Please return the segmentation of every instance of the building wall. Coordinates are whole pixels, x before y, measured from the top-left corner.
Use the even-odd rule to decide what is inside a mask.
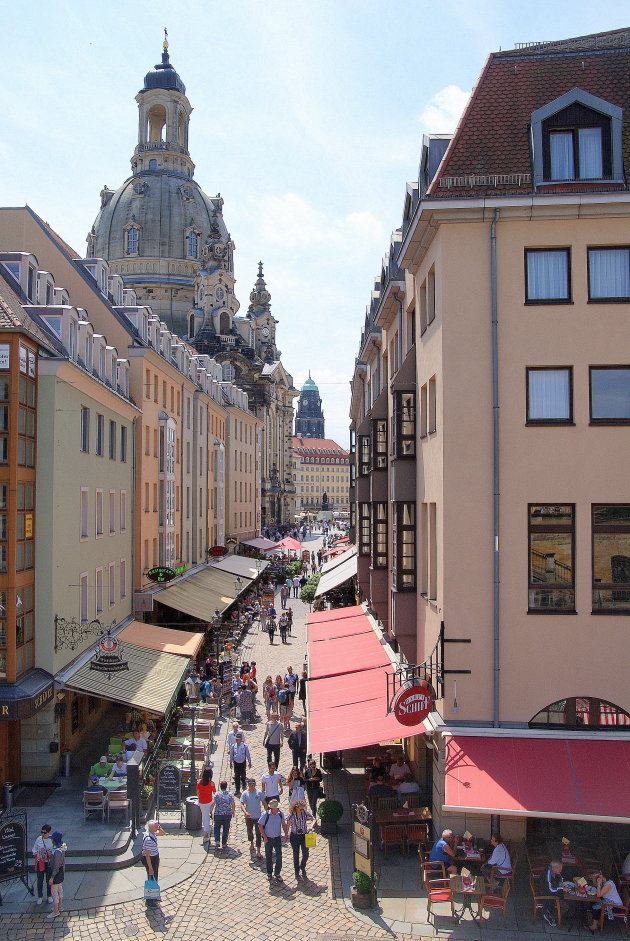
[[[260,479],[257,473],[257,454],[258,432],[263,425],[249,413],[235,406],[229,406],[228,413],[226,495],[227,537],[240,541],[255,537],[259,532],[257,526],[260,485]]]

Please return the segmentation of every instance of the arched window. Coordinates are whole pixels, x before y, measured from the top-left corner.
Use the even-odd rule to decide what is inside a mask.
[[[139,252],[139,228],[135,226],[131,226],[126,230],[125,241],[125,255],[137,255]]]
[[[164,138],[164,133],[166,125],[166,110],[163,104],[155,104],[150,109],[148,115],[148,140],[151,142],[161,142]]]
[[[534,716],[529,723],[529,727],[534,728],[590,729],[597,728],[603,728],[609,731],[620,730],[627,731],[630,724],[630,715],[621,708],[607,701],[592,697],[570,697],[563,700],[557,701],[546,707]]]
[[[198,258],[198,250],[199,236],[197,232],[191,229],[186,236],[186,256],[189,258]]]

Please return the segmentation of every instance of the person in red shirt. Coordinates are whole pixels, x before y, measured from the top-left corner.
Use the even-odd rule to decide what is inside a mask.
[[[209,838],[210,814],[210,808],[216,791],[216,787],[212,780],[213,772],[211,768],[205,767],[201,778],[197,783],[197,792],[199,805],[202,813],[202,821],[203,833],[202,842],[206,842]]]

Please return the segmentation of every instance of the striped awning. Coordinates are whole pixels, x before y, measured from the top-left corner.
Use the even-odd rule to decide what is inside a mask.
[[[196,618],[210,622],[217,609],[221,614],[233,603],[237,596],[235,582],[236,576],[232,573],[220,570],[213,566],[179,581],[153,595],[156,601]],[[253,579],[241,576],[241,592],[250,586]]]
[[[129,670],[108,674],[91,669],[89,661],[66,679],[65,687],[84,694],[123,704],[160,715],[167,714],[176,701],[179,689],[189,670],[190,661],[187,657],[129,644],[121,644],[121,656],[128,662]]]

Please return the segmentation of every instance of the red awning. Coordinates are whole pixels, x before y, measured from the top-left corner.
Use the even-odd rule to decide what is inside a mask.
[[[387,675],[393,672],[392,664],[363,608],[359,606],[340,609],[309,616],[308,627],[309,673],[308,695],[309,717],[309,745],[314,753],[349,749],[416,735],[424,730],[423,725],[402,726],[393,713],[387,715]],[[323,614],[330,616],[322,620]]]
[[[308,616],[308,626],[322,622],[333,621],[349,617],[354,617],[358,615],[365,616],[365,609],[361,606],[351,606],[319,612],[314,612]]]
[[[547,738],[518,738],[454,736],[447,743],[444,809],[506,815],[595,820],[630,823],[630,792],[622,783],[630,777],[630,741]]]

